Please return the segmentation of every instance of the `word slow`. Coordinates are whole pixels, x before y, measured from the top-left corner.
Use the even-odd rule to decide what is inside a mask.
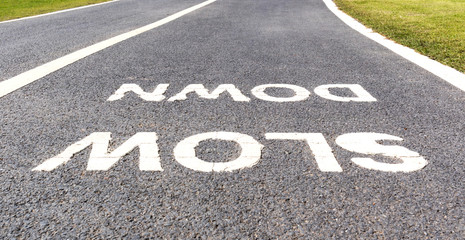
[[[288,84],[265,84],[254,87],[251,91],[252,95],[261,100],[273,102],[293,102],[306,100],[312,94],[308,90],[300,86]],[[325,99],[342,102],[374,102],[377,100],[361,86],[357,84],[328,84],[319,86],[314,89],[315,94]],[[168,102],[186,100],[189,93],[196,93],[200,98],[209,99],[217,99],[223,93],[227,92],[235,102],[249,102],[250,98],[242,93],[234,84],[222,84],[211,91],[204,87],[203,84],[189,84],[182,91],[167,99]],[[132,84],[124,84],[109,97],[106,101],[114,101],[122,99],[126,94],[131,92],[136,94],[142,99],[146,101],[153,101],[158,102],[166,99],[165,94],[170,84],[158,84],[152,92],[145,92],[139,85],[131,83]],[[273,96],[266,92],[270,89],[283,90],[292,92],[293,96]],[[351,96],[339,96],[330,91],[335,89],[344,90]]]
[[[186,138],[178,143],[173,150],[174,159],[181,165],[192,170],[203,172],[227,172],[252,167],[258,163],[261,158],[262,150],[264,146],[251,136],[235,132],[208,132],[194,135]],[[158,138],[156,132],[138,132],[113,151],[108,151],[111,139],[111,132],[95,132],[66,148],[63,152],[45,161],[33,169],[33,171],[51,171],[71,160],[72,156],[91,146],[92,148],[87,164],[87,171],[107,171],[124,156],[137,147],[139,151],[139,170],[144,171],[163,171],[160,161],[159,150],[157,142]],[[399,137],[382,133],[364,132],[349,133],[338,136],[335,141],[337,145],[348,151],[369,156],[352,158],[351,161],[361,168],[386,172],[410,172],[417,171],[426,166],[428,162],[418,153],[401,146],[393,145],[382,145],[378,141],[404,141]],[[323,134],[319,133],[282,133],[274,132],[265,134],[266,140],[279,141],[303,141],[310,149],[319,169],[323,172],[343,172]],[[195,149],[203,141],[219,140],[235,142],[241,149],[239,156],[234,160],[223,162],[208,162],[197,157]],[[394,163],[389,163],[373,160],[374,155],[392,159]]]

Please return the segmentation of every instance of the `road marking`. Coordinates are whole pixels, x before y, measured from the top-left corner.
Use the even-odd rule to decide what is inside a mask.
[[[56,156],[47,160],[32,170],[33,171],[51,171],[56,168],[67,163],[73,156],[90,146],[92,146],[92,150],[90,154],[87,169],[89,171],[96,171],[101,170],[105,171],[109,169],[120,159],[137,147],[140,148],[139,169],[143,171],[163,171],[160,164],[159,150],[157,144],[158,139],[156,133],[152,132],[139,132],[126,141],[113,151],[109,153],[108,151],[111,138],[111,132],[96,132],[66,148],[63,152]]]
[[[314,91],[317,95],[326,99],[335,101],[348,102],[354,101],[355,102],[376,102],[377,100],[361,86],[358,84],[329,84],[325,85],[322,85],[315,88]],[[332,94],[332,93],[328,90],[332,88],[348,89],[356,96],[352,97],[343,97]]]
[[[18,21],[31,19],[45,16],[52,15],[60,13],[68,12],[76,10],[78,10],[91,7],[102,5],[119,1],[120,0],[114,0],[110,1],[101,3],[93,4],[79,7],[61,10],[43,14],[31,16],[20,18],[8,20],[0,22],[0,24],[5,23],[15,22]]]
[[[128,39],[163,25],[214,2],[217,0],[209,0],[181,11],[155,22],[136,29],[97,43],[64,56],[13,77],[0,83],[0,98],[43,77],[60,69],[81,59]]]
[[[263,84],[265,85],[261,85],[257,86],[251,90],[252,94],[259,99],[267,101],[278,102],[290,102],[301,101],[305,100],[309,97],[310,93],[308,90],[302,87],[294,85],[288,84]],[[290,97],[276,97],[268,95],[265,91],[268,88],[279,88],[288,89],[294,92],[294,96]]]
[[[190,136],[179,142],[173,150],[174,159],[184,167],[201,172],[229,172],[255,166],[261,160],[261,152],[264,146],[251,136],[235,132],[208,132]],[[87,163],[87,171],[107,171],[112,167],[123,157],[132,152],[135,148],[139,148],[139,170],[144,171],[163,171],[160,161],[159,149],[157,144],[158,138],[156,132],[141,132],[137,133],[124,142],[117,148],[110,151],[111,132],[95,132],[72,144],[59,154],[45,161],[31,171],[52,171],[69,162],[77,154],[90,147],[91,151]],[[356,153],[394,159],[403,163],[386,163],[382,161],[376,161],[371,158],[354,157],[350,159],[358,166],[366,169],[387,172],[412,172],[422,170],[428,163],[420,154],[401,146],[391,145],[384,145],[377,142],[382,140],[403,141],[402,138],[386,134],[369,132],[343,134],[336,138],[336,144],[346,150]],[[265,133],[265,138],[269,140],[297,140],[306,142],[313,154],[319,169],[323,172],[344,172],[336,159],[331,148],[322,133],[274,133]],[[208,162],[198,158],[195,149],[204,140],[218,140],[233,141],[241,147],[241,154],[234,160],[223,162]]]
[[[266,139],[284,140],[294,140],[305,141],[310,148],[313,153],[319,169],[323,172],[341,172],[343,171],[336,159],[331,148],[328,144],[324,137],[322,133],[266,133],[265,136]]]
[[[373,30],[366,27],[359,22],[340,10],[338,8],[332,0],[323,0],[323,1],[329,9],[332,12],[346,24],[352,28],[365,36],[389,49],[395,53],[412,62],[451,84],[465,92],[465,74],[462,73],[450,67],[444,65],[427,57],[416,52],[412,49],[401,45],[394,42],[377,33],[373,32]]]
[[[160,84],[155,88],[153,92],[145,92],[139,85],[135,84],[123,84],[116,92],[107,99],[107,101],[114,101],[122,99],[125,95],[126,93],[131,92],[135,93],[136,94],[141,98],[146,101],[161,101],[167,98],[163,95],[166,91],[169,85],[170,84]]]
[[[401,146],[388,146],[380,144],[376,141],[386,140],[397,141],[403,141],[403,139],[399,137],[386,134],[376,133],[347,133],[349,134],[344,134],[336,138],[336,143],[341,147],[352,152],[373,155],[379,154],[379,155],[396,159],[400,159],[403,163],[387,163],[375,161],[371,158],[363,158],[357,157],[350,159],[356,164],[361,167],[373,170],[376,170],[388,172],[410,172],[417,171],[425,167],[428,163],[420,154]]]
[[[285,84],[264,84],[253,88],[250,93],[261,100],[275,102],[289,102],[304,101],[310,96],[310,92],[306,89],[297,85]],[[315,88],[314,91],[318,96],[332,101],[347,102],[376,102],[377,100],[361,86],[358,84],[328,84],[326,85],[321,85]],[[174,96],[168,99],[168,101],[182,101],[187,99],[189,93],[196,93],[200,98],[209,99],[216,99],[225,92],[229,93],[234,101],[245,102],[249,102],[251,99],[246,96],[237,88],[232,84],[221,84],[215,89],[210,92],[203,84],[191,84],[187,86],[180,92]],[[121,100],[126,94],[131,92],[137,95],[142,99],[146,101],[151,101],[158,102],[162,101],[166,98],[164,94],[169,86],[169,84],[158,84],[152,92],[146,92],[137,84],[132,83],[130,84],[124,84],[113,94],[106,101],[112,101]],[[278,88],[287,89],[295,93],[293,97],[276,97],[268,95],[265,91],[268,88]],[[338,96],[330,92],[330,89],[336,89],[346,89],[350,91],[353,96],[349,97]]]
[[[261,157],[261,151],[263,146],[252,137],[248,135],[234,132],[210,132],[206,133],[198,134],[187,138],[178,143],[174,149],[173,153],[177,162],[184,166],[193,170],[204,172],[229,172],[245,168],[249,168],[257,164]],[[227,162],[207,162],[197,157],[195,149],[201,141],[208,140],[210,139],[215,140],[220,140],[233,141],[241,146],[241,155],[234,160]]]
[[[222,84],[220,85],[210,93],[202,84],[190,84],[184,88],[181,92],[167,100],[172,101],[187,100],[187,93],[196,93],[199,97],[207,99],[218,99],[219,95],[226,91],[230,94],[234,101],[242,101],[247,102],[251,100],[242,94],[240,90],[236,88],[233,84]]]

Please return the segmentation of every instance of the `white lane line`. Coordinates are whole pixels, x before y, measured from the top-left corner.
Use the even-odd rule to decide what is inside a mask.
[[[181,11],[155,22],[136,29],[97,43],[64,56],[13,77],[0,83],[0,98],[16,90],[41,78],[64,67],[90,55],[123,41],[163,25],[216,1],[217,0],[209,0]]]
[[[43,14],[25,17],[16,19],[8,20],[0,22],[0,24],[4,23],[8,23],[17,21],[24,20],[41,17],[55,14],[67,12],[71,11],[78,10],[91,7],[97,6],[110,3],[120,1],[118,0],[113,0],[106,2],[93,4],[84,6],[67,9],[57,11]]]
[[[452,68],[442,64],[416,52],[412,49],[398,44],[393,41],[388,39],[366,27],[359,22],[338,9],[338,8],[332,0],[322,0],[331,11],[346,24],[355,30],[374,41],[380,44],[401,56],[439,77],[465,92],[465,74],[462,73]]]

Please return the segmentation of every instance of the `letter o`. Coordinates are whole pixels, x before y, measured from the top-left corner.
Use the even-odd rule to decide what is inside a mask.
[[[252,137],[244,134],[232,132],[208,132],[194,135],[185,139],[178,143],[174,150],[174,155],[177,162],[184,166],[193,170],[204,172],[227,172],[253,166],[261,159],[261,149],[264,147]],[[240,156],[233,161],[225,162],[207,162],[198,158],[196,155],[195,148],[200,142],[208,139],[219,140],[233,141],[240,145],[242,150]]]
[[[262,100],[276,102],[290,102],[301,101],[305,100],[309,97],[310,93],[308,90],[302,87],[294,85],[288,84],[263,84],[265,85],[261,85],[254,87],[251,91],[251,93],[256,97]],[[295,94],[294,96],[290,97],[274,97],[269,95],[264,92],[268,88],[286,88],[292,90]]]

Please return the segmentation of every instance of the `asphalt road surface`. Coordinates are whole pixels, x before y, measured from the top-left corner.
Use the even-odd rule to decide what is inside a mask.
[[[1,97],[0,102],[0,235],[6,239],[101,239],[106,238],[225,239],[465,239],[465,233],[465,96],[464,92],[353,30],[336,17],[321,0],[264,0],[244,1],[224,0],[212,1],[171,21],[163,22],[165,18],[196,5],[203,1],[123,0],[103,5],[31,19],[0,24],[0,84],[25,72],[92,45],[161,20],[162,24],[74,60]]]

